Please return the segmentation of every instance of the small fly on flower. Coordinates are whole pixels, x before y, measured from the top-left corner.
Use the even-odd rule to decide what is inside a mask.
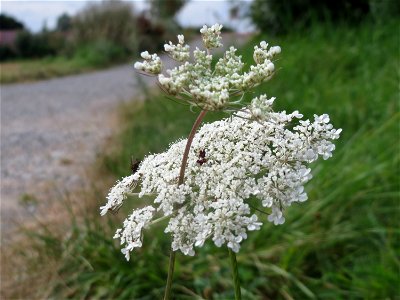
[[[130,167],[133,175],[134,174],[137,172],[137,171],[141,162],[141,160],[137,159],[138,158],[134,159],[133,160],[133,155],[131,158],[131,162]]]

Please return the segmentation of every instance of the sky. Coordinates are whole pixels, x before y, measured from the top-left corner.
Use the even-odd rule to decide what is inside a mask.
[[[64,12],[70,15],[74,15],[86,5],[90,1],[74,0],[57,0],[37,1],[1,0],[0,7],[1,12],[12,16],[23,22],[25,26],[34,32],[38,32],[43,28],[44,24],[50,29],[54,28],[58,17]],[[231,22],[229,16],[230,0],[190,0],[177,15],[177,21],[183,26],[195,26],[199,27],[205,24],[211,25],[217,22],[223,24],[230,25],[236,28],[243,32],[252,30],[248,20],[238,20]],[[134,6],[136,11],[142,11],[147,5],[144,0],[131,0]],[[100,1],[98,0],[90,0],[93,1]]]

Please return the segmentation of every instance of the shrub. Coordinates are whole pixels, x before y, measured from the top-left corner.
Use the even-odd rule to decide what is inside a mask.
[[[123,59],[125,55],[124,49],[118,45],[113,44],[112,42],[104,39],[99,40],[82,46],[76,50],[75,57],[83,60],[87,64],[91,66],[101,66],[99,67],[105,66],[113,62],[118,61]]]
[[[6,45],[0,45],[0,61],[5,61],[16,57],[16,54],[14,50],[10,47]]]
[[[33,34],[27,31],[23,31],[18,34],[15,42],[15,46],[18,56],[23,58],[42,57],[51,55],[55,55],[62,47],[63,41],[62,37],[53,34],[48,32],[44,32],[37,34]]]
[[[106,40],[128,52],[132,52],[136,49],[135,45],[137,40],[135,29],[136,19],[134,15],[132,6],[128,3],[120,1],[106,1],[98,3],[89,3],[73,20],[73,37],[78,47],[81,45],[86,45],[90,43],[95,43],[101,40]]]

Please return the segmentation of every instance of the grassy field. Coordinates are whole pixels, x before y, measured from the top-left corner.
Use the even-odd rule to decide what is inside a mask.
[[[383,26],[367,24],[359,28],[335,27],[314,27],[305,33],[277,37],[259,36],[242,50],[244,60],[251,63],[252,45],[262,39],[281,46],[282,50],[275,78],[258,89],[277,98],[275,110],[298,110],[306,115],[329,113],[335,127],[344,129],[332,159],[316,163],[313,167],[314,177],[307,186],[309,200],[304,204],[292,206],[287,212],[286,224],[275,226],[266,221],[260,232],[253,232],[243,244],[238,257],[243,299],[399,299],[398,287],[400,262],[399,255],[399,121],[399,23],[393,23]],[[54,298],[161,299],[164,288],[170,239],[163,233],[164,223],[145,233],[144,247],[135,252],[130,262],[125,261],[117,242],[112,239],[114,231],[129,211],[129,207],[115,216],[100,217],[94,203],[94,211],[86,211],[84,218],[78,218],[66,226],[67,234],[59,235],[45,230],[32,239],[30,248],[20,255],[34,252],[37,261],[55,262],[48,292]],[[102,160],[103,171],[114,174],[116,178],[129,174],[129,161],[131,156],[141,158],[150,152],[159,152],[166,148],[171,141],[187,135],[196,116],[188,108],[169,101],[162,95],[148,95],[148,101],[128,103],[122,110],[124,125],[111,150]],[[192,258],[178,254],[174,286],[175,299],[233,299],[233,293],[227,250],[208,243]],[[208,114],[208,121],[221,118],[222,114]],[[145,200],[132,199],[131,206],[135,207]],[[97,205],[104,203],[104,195],[98,194]]]
[[[0,83],[5,84],[10,83],[25,82],[41,80],[86,72],[107,67],[114,64],[122,63],[127,61],[126,56],[117,51],[117,52],[112,48],[110,49],[93,46],[92,48],[88,47],[81,47],[73,56],[69,57],[63,55],[52,57],[32,59],[18,60],[6,62],[2,62],[0,65]]]
[[[0,63],[0,84],[8,83],[23,82],[47,79],[57,77],[89,71],[94,69],[94,67],[87,64],[82,60],[74,59],[68,59],[65,57],[59,57],[55,58],[48,58],[27,60],[23,60]]]

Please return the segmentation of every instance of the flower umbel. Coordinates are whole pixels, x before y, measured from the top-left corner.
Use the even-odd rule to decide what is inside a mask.
[[[165,232],[172,234],[172,250],[179,250],[186,255],[194,255],[194,247],[201,247],[209,238],[219,247],[225,244],[235,252],[238,252],[242,241],[247,238],[247,232],[260,229],[263,220],[258,218],[249,203],[249,199],[258,199],[263,207],[270,212],[266,219],[276,225],[284,223],[284,210],[291,205],[308,199],[303,187],[312,177],[308,164],[322,156],[325,160],[330,157],[335,147],[332,141],[338,138],[341,131],[332,128],[327,115],[315,116],[313,121],[301,120],[302,116],[296,111],[289,114],[285,112],[273,112],[270,106],[272,102],[263,95],[253,100],[252,105],[237,116],[212,123],[203,125],[194,138],[188,161],[184,183],[180,185],[176,184],[179,173],[180,160],[183,154],[186,140],[177,141],[164,153],[148,156],[141,164],[136,174],[141,186],[139,197],[148,194],[155,194],[154,204],[146,207],[147,211],[152,207],[164,216],[169,216],[170,220]],[[134,230],[134,242],[122,250],[126,253],[142,243],[137,242],[137,228],[141,229],[143,222],[137,227],[137,219],[130,216],[124,223],[125,231]],[[113,197],[105,207],[112,207],[114,203],[120,203],[126,190],[119,188],[120,182],[112,191]],[[266,108],[267,113],[253,121],[249,120],[254,114],[253,103],[261,102]],[[200,152],[205,163],[198,164]],[[141,215],[141,210],[135,210],[134,215]]]
[[[120,238],[121,245],[125,244],[127,246],[120,251],[125,255],[125,256],[128,261],[130,258],[130,252],[135,248],[142,246],[142,231],[149,223],[153,216],[155,208],[151,206],[147,206],[143,208],[135,210],[133,212],[123,223],[123,229],[118,229],[115,234],[113,238]]]
[[[158,81],[163,90],[176,99],[207,110],[231,110],[242,106],[241,97],[248,90],[268,80],[273,76],[275,69],[273,60],[280,51],[280,46],[268,48],[268,44],[264,41],[260,43],[260,47],[256,46],[254,52],[254,59],[256,64],[251,66],[247,72],[243,71],[244,64],[241,60],[241,56],[236,54],[237,49],[231,46],[219,60],[213,69],[211,65],[213,57],[210,53],[210,49],[222,47],[221,38],[222,25],[216,24],[210,27],[205,26],[200,30],[205,50],[197,48],[193,51],[193,61],[189,61],[190,55],[190,47],[184,44],[184,35],[178,35],[179,44],[175,45],[171,42],[163,46],[168,55],[181,64],[162,73],[161,59],[155,54],[151,55],[146,51],[141,54],[145,61],[135,63],[135,68],[151,75],[158,75]]]
[[[150,55],[148,51],[145,51],[141,53],[141,57],[145,60],[141,63],[142,62],[136,62],[134,65],[135,68],[146,73],[153,74],[158,74],[161,72],[162,68],[162,63],[160,57],[159,58],[157,54],[154,54]]]
[[[221,30],[223,26],[219,24],[214,24],[216,25],[212,25],[209,29],[205,24],[203,27],[200,31],[204,44],[207,49],[218,48],[223,46],[221,42]]]
[[[181,62],[185,61],[189,59],[190,55],[189,51],[190,49],[189,45],[184,45],[184,36],[182,35],[178,35],[178,39],[179,43],[176,45],[172,44],[170,40],[169,44],[165,44],[164,47],[165,51],[170,55],[170,57],[177,61]]]
[[[103,206],[100,207],[101,211],[101,215],[105,215],[109,210],[117,210],[123,203],[126,198],[128,193],[135,188],[138,178],[138,174],[134,174],[124,178],[113,187],[110,191],[107,197],[108,202]]]

